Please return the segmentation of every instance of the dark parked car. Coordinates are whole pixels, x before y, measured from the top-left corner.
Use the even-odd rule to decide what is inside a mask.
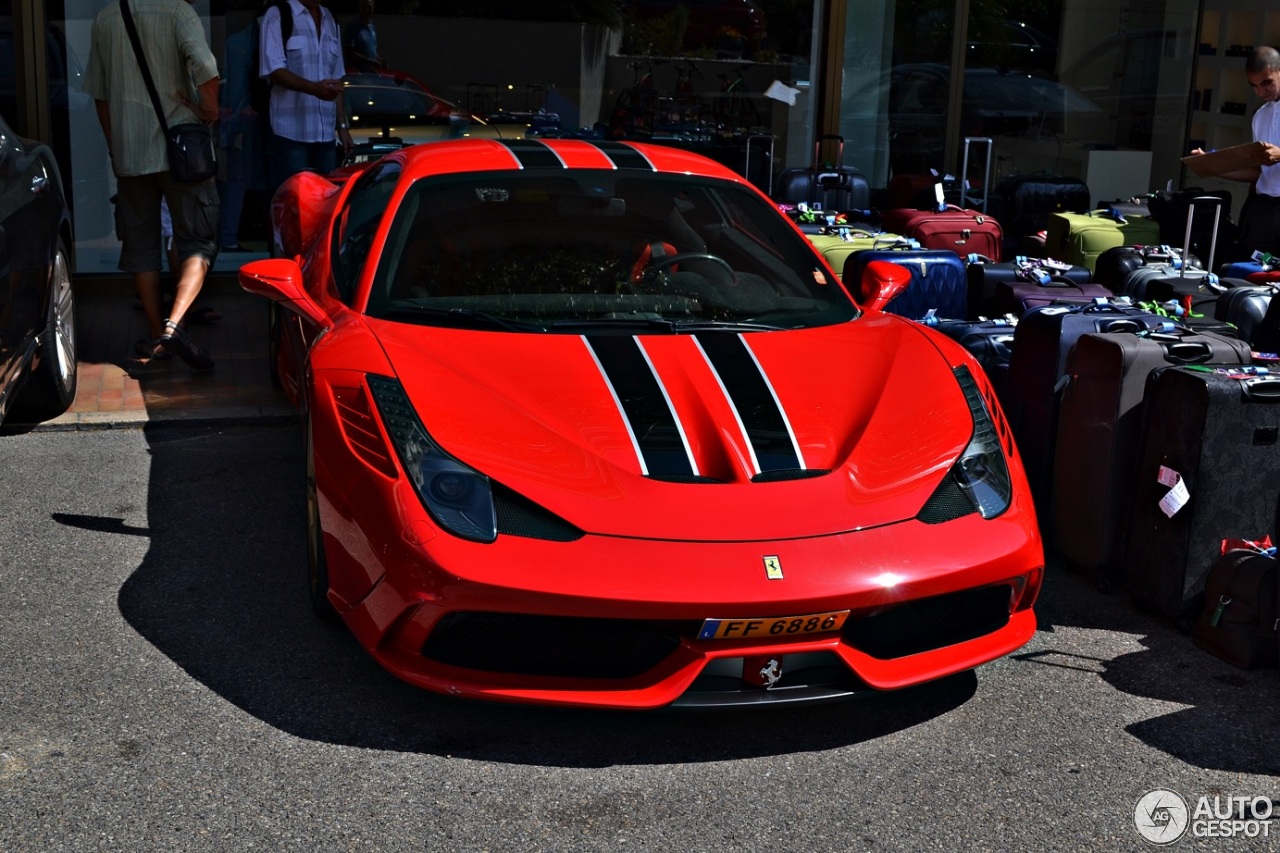
[[[0,119],[0,390],[0,421],[37,421],[56,417],[70,407],[75,395],[77,365],[74,329],[74,299],[67,246],[72,245],[71,220],[61,175],[52,151],[45,145],[20,138]]]

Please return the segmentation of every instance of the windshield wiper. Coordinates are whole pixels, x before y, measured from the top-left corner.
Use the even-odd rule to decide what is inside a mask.
[[[714,331],[736,332],[765,331],[784,331],[791,327],[752,321],[718,320],[699,320],[675,322],[675,332],[680,333],[692,333]]]
[[[510,331],[526,332],[531,331],[545,331],[543,326],[508,319],[476,309],[457,307],[440,307],[417,305],[395,305],[388,308],[385,313],[385,319],[392,319],[400,316],[414,318],[427,318],[447,321],[452,325],[476,325]]]
[[[549,325],[549,330],[556,332],[591,330],[640,331],[644,332],[673,334],[676,330],[676,322],[657,317],[604,317],[602,318],[558,320]]]

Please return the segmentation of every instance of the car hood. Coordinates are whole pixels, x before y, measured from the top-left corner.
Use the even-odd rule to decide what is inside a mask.
[[[590,336],[467,331],[370,320],[370,325],[431,437],[448,453],[589,533],[695,541],[773,540],[837,533],[914,518],[972,436],[972,419],[951,368],[918,325],[890,315],[873,314],[838,326],[786,332]]]

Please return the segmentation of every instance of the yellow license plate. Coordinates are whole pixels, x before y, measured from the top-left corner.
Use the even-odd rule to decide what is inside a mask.
[[[706,619],[697,636],[701,640],[783,638],[811,634],[839,631],[850,614],[848,610],[796,616],[749,619]]]

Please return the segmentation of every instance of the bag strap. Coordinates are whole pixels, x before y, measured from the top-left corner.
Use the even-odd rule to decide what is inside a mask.
[[[169,132],[169,126],[164,116],[162,107],[141,44],[134,20],[127,0],[119,0],[123,21],[140,68],[141,73],[163,134],[167,139]]]

